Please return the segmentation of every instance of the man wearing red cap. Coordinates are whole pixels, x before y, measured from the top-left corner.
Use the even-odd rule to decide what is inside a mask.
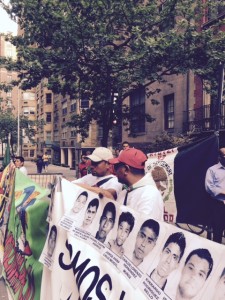
[[[139,213],[143,213],[147,214],[154,219],[157,219],[163,221],[163,201],[162,197],[160,193],[155,185],[154,181],[150,173],[145,174],[144,167],[145,169],[145,163],[147,159],[146,155],[141,151],[137,149],[133,148],[129,148],[122,151],[118,157],[113,159],[109,159],[109,162],[114,165],[114,168],[119,181],[121,183],[126,185],[127,189],[122,191],[119,195],[117,201],[121,204],[127,205]]]
[[[101,195],[114,200],[117,199],[118,194],[122,191],[122,184],[118,182],[117,177],[111,173],[111,166],[108,160],[114,157],[113,156],[112,152],[108,149],[104,147],[97,147],[92,154],[87,156],[91,162],[91,174],[88,174],[76,180],[72,181],[74,183],[86,189],[97,193]]]

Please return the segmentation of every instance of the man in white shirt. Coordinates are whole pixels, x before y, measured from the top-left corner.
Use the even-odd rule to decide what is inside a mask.
[[[91,174],[88,174],[76,180],[71,182],[74,183],[86,189],[97,193],[108,198],[115,200],[122,189],[122,184],[119,183],[117,177],[111,173],[111,166],[108,160],[113,158],[112,152],[108,149],[104,147],[99,147],[94,150],[92,154],[87,156],[91,161]]]
[[[129,148],[122,151],[118,157],[113,159],[110,159],[109,162],[114,165],[114,169],[118,178],[117,180],[128,187],[120,193],[117,200],[120,204],[124,204],[138,212],[142,214],[144,213],[151,217],[151,218],[163,221],[163,211],[164,209],[162,196],[158,190],[150,173],[145,174],[144,167],[145,169],[145,162],[147,159],[146,155],[141,151],[137,149],[133,148]]]
[[[29,174],[28,173],[27,170],[24,165],[24,158],[21,156],[16,156],[14,161],[16,168],[17,168],[25,175]]]

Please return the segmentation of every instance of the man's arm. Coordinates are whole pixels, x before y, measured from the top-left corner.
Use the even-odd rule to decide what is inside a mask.
[[[117,194],[115,190],[113,189],[105,189],[97,187],[93,187],[87,184],[83,183],[79,183],[73,182],[75,184],[83,188],[96,193],[98,194],[100,198],[104,197],[114,200],[116,200],[117,196]]]
[[[215,175],[213,171],[214,170],[208,169],[206,173],[205,182],[205,188],[208,193],[213,197],[221,196],[225,196],[225,189],[224,189],[216,184]]]

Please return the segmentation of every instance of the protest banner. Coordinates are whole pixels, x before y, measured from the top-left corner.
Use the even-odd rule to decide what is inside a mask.
[[[164,202],[165,207],[164,214],[164,221],[172,223],[184,223],[209,225],[212,202],[208,194],[205,190],[205,177],[207,169],[214,164],[217,163],[218,157],[218,137],[214,134],[211,136],[206,138],[201,141],[185,146],[149,154],[145,167],[146,172],[150,172],[155,180],[156,185],[161,192]]]
[[[220,276],[225,266],[221,266],[221,261],[224,261],[225,253],[224,246],[213,242],[183,230],[171,224],[154,220],[106,198],[99,199],[97,194],[85,190],[63,179],[56,185],[54,196],[48,236],[40,260],[44,265],[41,290],[41,300],[69,299],[73,300],[78,299],[128,299],[175,299],[206,299],[204,295],[209,295],[206,300],[218,300],[212,292],[213,288],[220,283]],[[80,196],[83,192],[87,194],[80,206],[76,202],[81,203]]]
[[[4,243],[5,235],[9,217],[9,213],[11,205],[12,200],[14,183],[15,177],[15,165],[13,164],[9,164],[4,170],[1,174],[0,187],[0,290],[2,295],[4,296],[5,300],[7,300],[11,299],[10,292],[5,283],[5,281],[3,275],[3,267]]]
[[[12,181],[9,187],[9,192],[12,196],[10,212],[6,231],[4,237],[4,241],[3,245],[4,249],[2,261],[3,270],[2,273],[8,288],[13,299],[24,300],[40,300],[40,287],[43,265],[38,261],[40,254],[42,251],[48,229],[48,224],[46,220],[48,210],[49,202],[47,197],[48,191],[35,184],[35,183],[22,173],[16,169],[15,186]]]

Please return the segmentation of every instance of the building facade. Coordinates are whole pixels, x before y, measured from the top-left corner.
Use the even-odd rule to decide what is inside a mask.
[[[150,101],[153,99],[146,97],[147,93],[145,89],[140,88],[132,93],[126,102],[131,107],[137,107],[141,113],[146,113],[150,114],[154,121],[148,124],[143,117],[139,119],[136,115],[131,122],[129,131],[122,130],[122,141],[126,140],[133,146],[144,148],[145,145],[150,144],[155,137],[165,131],[171,134],[190,133],[203,136],[215,131],[219,128],[220,136],[220,140],[225,140],[225,104],[224,99],[218,99],[217,109],[209,94],[204,91],[202,79],[190,71],[184,75],[175,75],[165,77],[165,83],[161,84],[153,84],[149,89],[160,89],[160,93],[151,96],[157,101]],[[202,20],[201,31],[210,26],[215,26],[217,21],[225,18],[225,7],[222,2],[216,0],[213,10],[206,10],[205,14]],[[225,27],[223,24],[219,29],[225,31]]]

